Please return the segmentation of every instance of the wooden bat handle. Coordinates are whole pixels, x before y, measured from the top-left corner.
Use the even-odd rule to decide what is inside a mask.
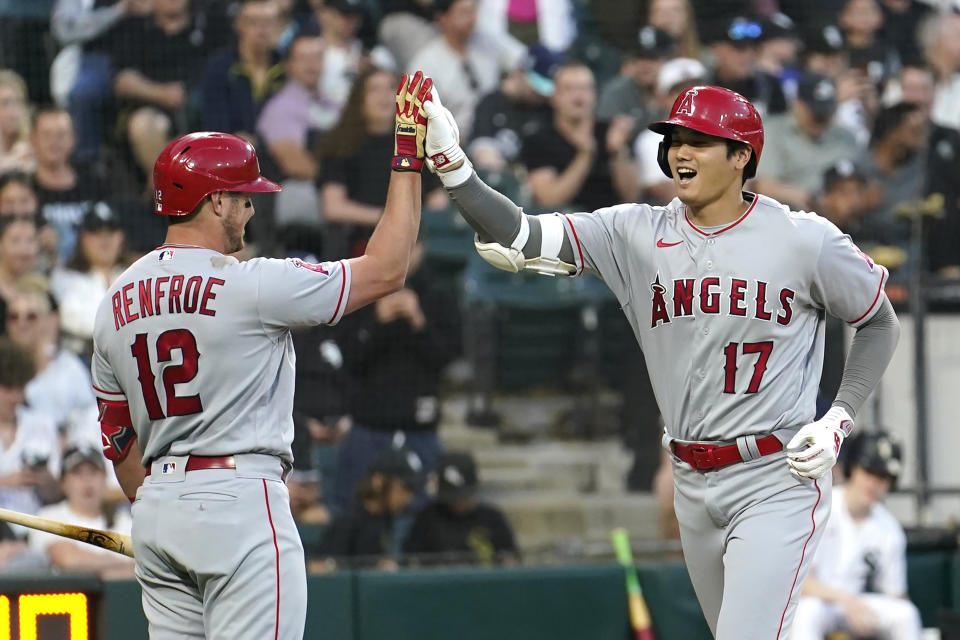
[[[129,535],[83,527],[14,511],[0,508],[0,520],[6,521],[67,538],[76,540],[134,558],[132,539]]]

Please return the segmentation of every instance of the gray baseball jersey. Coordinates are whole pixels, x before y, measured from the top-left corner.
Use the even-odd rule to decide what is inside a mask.
[[[730,441],[742,435],[768,433],[781,427],[799,427],[813,419],[822,362],[824,311],[859,327],[879,308],[887,271],[864,254],[830,222],[815,214],[794,212],[769,197],[746,194],[754,199],[742,217],[720,228],[700,229],[691,223],[679,198],[664,207],[628,203],[597,211],[563,216],[579,272],[592,272],[603,278],[620,302],[644,353],[654,389],[669,435],[680,440]]]
[[[137,575],[143,589],[143,604],[153,638],[301,638],[306,610],[306,578],[303,553],[282,475],[291,465],[292,417],[295,357],[289,327],[337,322],[344,313],[350,291],[350,269],[347,262],[312,264],[298,260],[254,259],[244,263],[206,248],[165,244],[141,258],[118,278],[99,307],[96,318],[92,372],[96,395],[106,401],[127,401],[145,464],[151,468],[132,508]],[[186,471],[188,456],[234,456],[237,468]]]
[[[823,357],[824,311],[858,326],[868,321],[882,304],[887,271],[857,249],[833,224],[814,214],[793,212],[766,196],[745,194],[750,206],[737,220],[718,228],[698,228],[688,220],[684,206],[678,199],[663,207],[629,204],[562,217],[579,273],[592,272],[603,278],[620,302],[642,348],[669,439],[727,442],[776,432],[783,441],[813,419]],[[783,451],[702,473],[674,457],[675,503],[686,564],[708,625],[718,640],[767,640],[788,638],[799,592],[830,511],[830,477],[804,484],[790,476]]]

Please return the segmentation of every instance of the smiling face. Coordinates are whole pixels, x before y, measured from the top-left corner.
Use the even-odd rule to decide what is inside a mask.
[[[727,141],[721,138],[705,134],[684,127],[676,126],[671,133],[671,142],[667,157],[680,200],[694,209],[699,209],[717,200],[732,189],[739,190],[742,183],[742,173],[751,156],[751,150],[744,148],[728,153]]]

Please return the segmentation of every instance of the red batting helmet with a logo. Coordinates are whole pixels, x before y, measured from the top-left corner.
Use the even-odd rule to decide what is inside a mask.
[[[671,133],[674,127],[681,126],[706,134],[747,144],[753,150],[753,157],[744,170],[744,177],[748,179],[753,177],[762,152],[764,137],[762,119],[756,108],[743,96],[731,90],[715,86],[695,86],[681,93],[675,101],[667,119],[647,126],[650,130],[665,135],[658,154],[658,164],[667,177],[673,178],[667,159],[667,154],[671,141]]]
[[[206,196],[219,191],[252,192],[276,192],[282,190],[279,185],[261,176],[256,153],[252,145],[242,138],[231,134],[212,132],[200,132],[186,135],[172,142],[160,154],[154,166],[155,212],[162,215],[181,216],[189,214]]]

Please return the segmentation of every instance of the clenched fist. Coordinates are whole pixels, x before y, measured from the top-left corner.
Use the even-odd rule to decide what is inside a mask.
[[[433,83],[432,79],[417,71],[412,78],[404,74],[396,93],[395,149],[392,165],[393,170],[402,171],[420,171],[423,165],[425,140],[427,127],[427,119],[423,111],[423,102],[430,97],[430,93]]]
[[[832,407],[822,418],[801,428],[790,441],[787,446],[787,461],[791,474],[798,478],[819,479],[829,472],[836,462],[842,442],[850,433],[853,427],[853,420],[842,407]]]

